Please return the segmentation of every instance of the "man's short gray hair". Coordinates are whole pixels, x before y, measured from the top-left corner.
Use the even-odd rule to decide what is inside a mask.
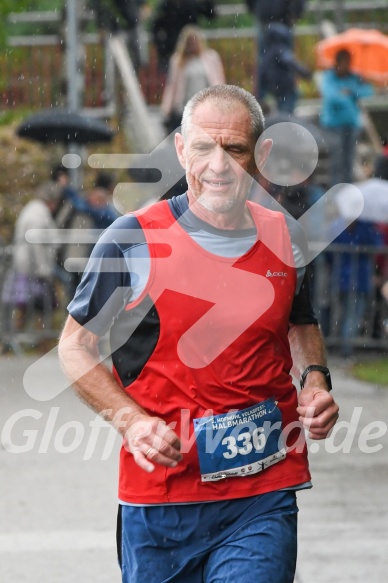
[[[240,87],[232,85],[214,85],[198,92],[189,100],[184,109],[182,118],[181,129],[183,137],[187,138],[192,122],[192,116],[197,106],[206,101],[211,101],[217,105],[230,107],[234,104],[241,104],[246,107],[251,119],[252,138],[257,141],[265,129],[265,122],[263,112],[259,104],[253,95]]]

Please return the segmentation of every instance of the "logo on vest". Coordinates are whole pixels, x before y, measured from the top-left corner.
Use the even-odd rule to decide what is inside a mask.
[[[270,278],[273,277],[287,277],[289,273],[281,271],[277,272],[271,272],[269,269],[266,274],[266,277]]]

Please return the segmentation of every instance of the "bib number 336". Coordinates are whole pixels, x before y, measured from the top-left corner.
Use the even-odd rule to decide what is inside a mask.
[[[194,419],[194,426],[202,481],[215,481],[229,477],[245,477],[262,471],[285,458],[286,454],[282,433],[282,419],[281,412],[273,398],[271,398],[246,409],[229,413]]]
[[[223,457],[226,459],[232,459],[239,455],[248,455],[254,449],[258,452],[263,451],[266,443],[266,438],[263,427],[256,427],[251,434],[249,431],[247,431],[240,433],[237,438],[231,435],[224,438],[221,443],[227,447],[227,451],[223,452]]]

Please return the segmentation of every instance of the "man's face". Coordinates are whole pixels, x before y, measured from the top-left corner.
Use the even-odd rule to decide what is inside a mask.
[[[245,206],[245,202],[252,182],[252,177],[257,171],[254,155],[255,144],[251,134],[251,122],[249,112],[241,103],[234,103],[229,107],[225,108],[210,101],[204,101],[194,110],[192,118],[192,126],[185,141],[180,133],[176,135],[176,147],[179,161],[186,170],[186,175],[188,186],[189,201],[193,203],[196,199],[206,210],[218,213],[227,213],[236,208]]]

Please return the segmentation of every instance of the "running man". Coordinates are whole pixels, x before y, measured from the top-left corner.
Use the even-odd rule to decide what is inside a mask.
[[[239,87],[220,85],[198,92],[185,107],[181,134],[176,134],[176,152],[187,176],[188,192],[119,218],[99,239],[72,303],[60,343],[60,359],[79,396],[114,425],[122,435],[119,486],[118,551],[123,583],[211,583],[222,582],[291,583],[295,578],[297,523],[296,491],[311,486],[304,432],[305,427],[312,439],[324,439],[337,420],[339,410],[333,399],[322,338],[309,298],[302,255],[305,242],[296,222],[247,200],[253,177],[263,168],[273,143],[269,140],[257,141],[265,128],[261,109],[254,97]],[[98,341],[109,329],[114,372],[99,362]],[[291,367],[302,379],[299,395],[290,376]]]

